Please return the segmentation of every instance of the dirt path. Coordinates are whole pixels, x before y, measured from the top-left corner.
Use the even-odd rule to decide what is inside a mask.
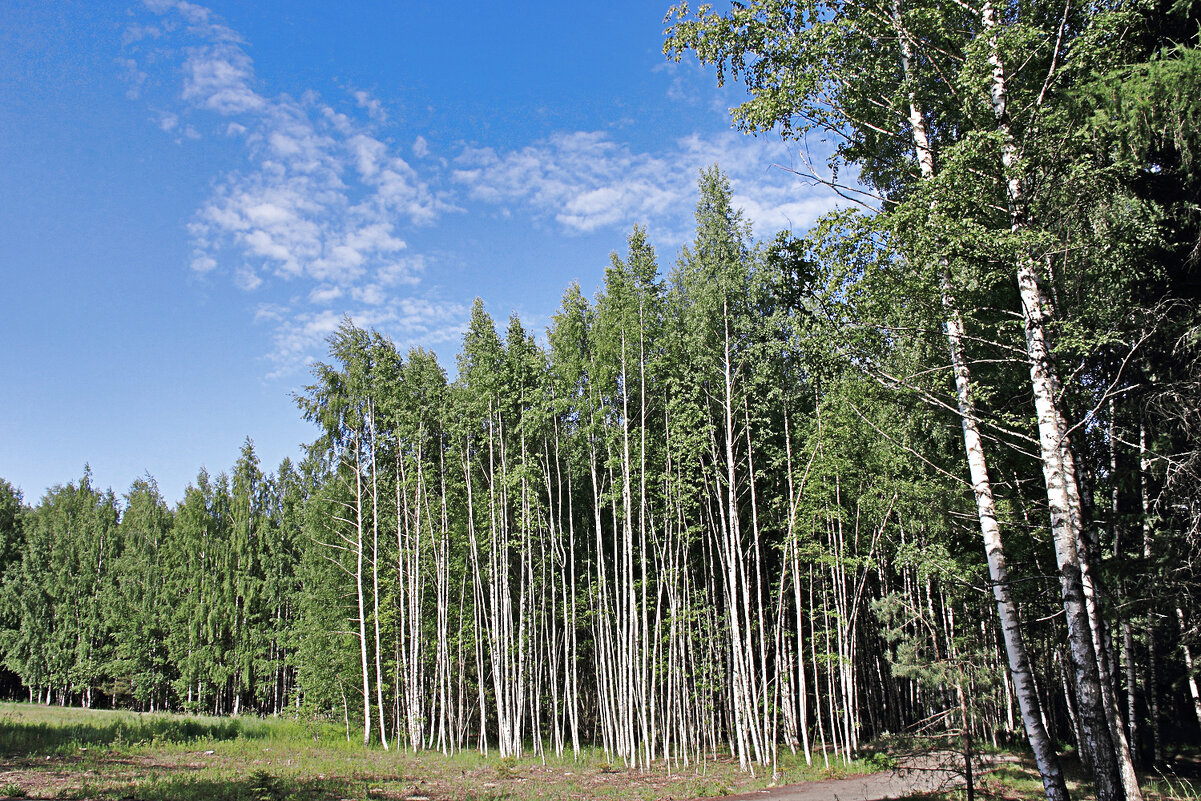
[[[790,785],[724,797],[721,801],[875,801],[903,798],[922,793],[943,791],[961,786],[965,783],[962,774],[963,761],[951,755],[944,757],[932,756],[903,760],[898,768],[892,771]],[[978,775],[994,765],[973,765]]]

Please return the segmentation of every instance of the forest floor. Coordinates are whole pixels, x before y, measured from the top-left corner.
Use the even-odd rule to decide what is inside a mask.
[[[929,798],[950,793],[965,785],[962,756],[948,751],[913,755],[898,759],[892,769],[858,775],[807,781],[801,783],[762,789],[727,797],[722,801],[883,801],[890,799]],[[994,783],[987,774],[1002,764],[1020,764],[1017,756],[1003,755],[981,755],[974,759],[974,769],[977,773],[977,782]]]
[[[882,759],[865,760],[837,770],[807,767],[802,760],[782,756],[778,780],[742,773],[734,760],[718,759],[685,768],[633,770],[609,764],[600,753],[588,752],[580,760],[531,757],[516,759],[484,757],[472,752],[453,755],[396,753],[346,742],[342,728],[300,720],[208,717],[67,709],[23,704],[0,704],[0,798],[166,801],[330,801],[380,799],[391,801],[513,801],[619,799],[695,799],[727,796],[768,801],[870,801],[923,794],[929,800],[948,787],[949,773],[935,769],[881,771]],[[981,801],[1023,801],[1039,797],[1036,776],[1031,794],[1029,778],[1015,764],[1002,770],[1016,771],[1006,784],[985,779]],[[1183,791],[1153,794],[1148,801],[1191,797]]]

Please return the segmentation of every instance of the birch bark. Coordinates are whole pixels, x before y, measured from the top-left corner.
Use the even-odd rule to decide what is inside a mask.
[[[986,455],[972,392],[971,374],[963,343],[965,330],[960,309],[954,296],[948,262],[940,261],[940,296],[946,319],[945,326],[956,389],[957,406],[963,432],[965,450],[991,582],[1010,672],[1024,727],[1036,760],[1049,801],[1067,801],[1069,795],[1053,744],[1046,730],[1032,676],[1020,619],[1010,592],[1007,566]],[[911,88],[908,94],[908,115],[922,178],[929,181],[935,174],[934,157],[923,113]],[[901,49],[902,64],[906,79],[912,87],[912,48],[901,18],[899,3],[893,2],[893,17]]]

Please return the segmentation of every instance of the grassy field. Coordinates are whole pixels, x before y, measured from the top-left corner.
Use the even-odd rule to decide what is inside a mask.
[[[729,760],[709,761],[698,767],[630,771],[606,762],[601,754],[591,751],[581,760],[485,758],[473,752],[447,757],[437,754],[400,754],[348,743],[341,727],[287,719],[225,718],[70,709],[23,704],[0,704],[0,798],[113,799],[168,801],[211,799],[258,801],[357,799],[514,799],[691,799],[761,788],[771,783],[770,777],[745,775]],[[810,767],[788,754],[781,756],[781,784],[838,775]],[[878,762],[853,764],[853,771],[878,770]]]
[[[286,801],[323,801],[367,799],[465,801],[489,799],[579,801],[590,799],[696,799],[759,789],[772,784],[770,776],[743,774],[732,760],[711,760],[699,766],[630,770],[608,763],[600,752],[589,751],[582,760],[502,759],[469,752],[447,757],[437,753],[398,754],[347,742],[342,728],[330,724],[286,719],[229,718],[71,709],[0,702],[0,798],[73,799],[109,799],[125,801]],[[979,801],[1037,801],[1044,796],[1036,771],[1023,761],[1010,761],[978,780]],[[1145,801],[1181,801],[1200,797],[1201,760],[1178,759],[1175,772],[1146,776]],[[785,751],[776,783],[785,784],[835,777],[849,772],[811,768]],[[1085,801],[1091,797],[1080,789],[1071,762],[1067,764],[1074,800]],[[850,772],[872,772],[884,766],[879,759],[853,763]],[[912,801],[962,801],[962,790]]]

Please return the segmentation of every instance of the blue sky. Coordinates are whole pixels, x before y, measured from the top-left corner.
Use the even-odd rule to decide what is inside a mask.
[[[88,462],[97,483],[123,493],[140,474],[154,475],[168,501],[177,501],[202,465],[214,473],[229,468],[249,435],[268,471],[314,436],[290,399],[308,380],[308,364],[324,356],[324,339],[344,315],[390,335],[400,346],[423,345],[452,367],[470,302],[479,295],[500,325],[515,311],[530,329],[541,332],[570,281],[595,293],[609,259],[635,223],[647,225],[665,272],[689,235],[698,169],[717,162],[730,174],[737,198],[761,237],[783,228],[803,229],[835,201],[778,166],[797,166],[792,149],[773,137],[751,138],[730,131],[727,109],[742,97],[739,88],[717,89],[713,73],[692,63],[670,64],[661,53],[665,2],[562,3],[235,2],[0,0],[0,271],[0,476],[20,487],[31,504],[51,485],[78,479]]]

